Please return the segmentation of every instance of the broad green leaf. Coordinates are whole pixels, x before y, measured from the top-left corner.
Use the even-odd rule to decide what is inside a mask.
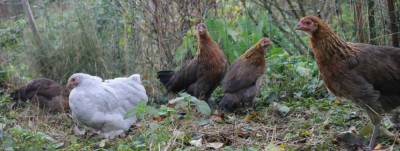
[[[211,115],[211,109],[207,103],[205,101],[199,100],[195,99],[197,100],[192,100],[192,101],[197,107],[200,113],[207,116]]]

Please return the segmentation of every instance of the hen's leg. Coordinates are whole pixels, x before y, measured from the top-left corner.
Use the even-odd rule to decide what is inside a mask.
[[[380,115],[375,111],[371,108],[367,108],[367,111],[366,109],[368,116],[369,116],[371,121],[374,126],[372,134],[369,145],[369,150],[373,150],[375,146],[376,140],[376,138],[378,134],[380,128],[381,120],[382,120]]]
[[[379,131],[380,126],[381,122],[380,121],[374,124],[374,128],[372,134],[369,145],[369,149],[372,150],[374,149],[375,145],[376,137]]]

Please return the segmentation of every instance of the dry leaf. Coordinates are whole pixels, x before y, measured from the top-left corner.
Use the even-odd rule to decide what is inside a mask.
[[[379,144],[375,146],[374,150],[381,150],[383,146],[380,144]]]
[[[252,121],[252,120],[258,116],[260,115],[257,113],[251,113],[253,114],[249,114],[244,118],[244,122]]]
[[[166,106],[170,108],[174,108],[176,105],[177,104],[167,103]]]
[[[131,126],[136,129],[143,127],[142,126],[142,124],[138,123],[136,123]]]
[[[167,117],[164,115],[158,115],[160,116],[153,117],[153,121],[159,122],[164,121],[164,119]]]
[[[100,148],[104,148],[105,147],[107,142],[108,142],[108,139],[104,139],[99,142],[99,146]]]
[[[212,122],[213,121],[217,123],[222,123],[224,120],[223,121],[224,117],[224,113],[221,112],[217,110],[215,110],[213,114],[212,113],[210,118]]]
[[[197,147],[201,147],[202,145],[202,138],[201,138],[197,140],[193,140],[189,141],[189,145],[190,144]]]
[[[215,115],[211,115],[210,119],[215,122],[218,123],[223,123],[223,118],[219,116]]]
[[[337,98],[333,101],[333,104],[337,104],[335,105],[341,104],[341,100]]]
[[[210,143],[206,144],[206,148],[209,148],[218,149],[222,147],[223,147],[224,144],[220,142],[213,142],[215,143]]]

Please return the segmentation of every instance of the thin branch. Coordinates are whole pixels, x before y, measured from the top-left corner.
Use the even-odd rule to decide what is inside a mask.
[[[39,46],[42,46],[43,43],[42,42],[41,37],[38,31],[33,14],[28,0],[22,0],[22,2],[28,22],[31,27],[33,33],[35,37],[35,40]]]
[[[286,0],[286,1],[288,4],[293,14],[295,15],[296,19],[300,19],[301,18],[298,14],[296,10],[295,11],[294,7],[292,3],[292,0]]]

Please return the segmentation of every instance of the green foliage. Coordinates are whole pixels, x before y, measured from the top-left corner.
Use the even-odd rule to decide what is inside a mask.
[[[128,118],[132,116],[137,115],[143,117],[145,115],[159,115],[159,114],[158,110],[153,107],[149,106],[148,107],[144,101],[140,101],[137,105],[138,106],[132,107],[134,108],[126,113],[124,118]]]
[[[197,108],[200,113],[206,116],[208,116],[211,114],[211,110],[208,104],[204,101],[197,99],[197,98],[190,95],[185,92],[186,93],[179,93],[180,97],[178,97],[174,99],[169,101],[169,103],[174,104],[176,104],[177,107],[190,107],[191,104],[194,104]]]
[[[22,45],[21,44],[22,40],[23,42],[23,32],[27,25],[26,21],[23,19],[19,19],[17,20],[7,20],[0,22],[1,31],[0,42],[0,46],[4,48],[4,50],[8,51],[15,50],[19,50]]]
[[[295,99],[314,98],[316,99],[327,96],[327,92],[319,75],[315,61],[312,58],[304,56],[291,56],[287,53],[281,48],[276,47],[272,47],[268,52],[268,57],[266,58],[267,64],[267,68],[265,76],[265,82],[260,93],[260,97],[265,99],[266,103],[273,101],[285,99]]]
[[[214,123],[208,119],[198,119],[197,114],[192,114],[194,108],[206,118],[210,115],[211,111],[207,103],[185,93],[168,103],[176,104],[176,109],[161,105],[157,108],[140,101],[137,106],[128,112],[124,117],[139,116],[141,127],[134,130],[124,139],[118,139],[103,147],[98,147],[99,138],[95,137],[76,136],[68,132],[62,139],[67,144],[61,150],[150,150],[154,149],[175,150],[203,150],[189,145],[189,140],[194,138],[197,132],[202,133],[201,138],[210,138],[214,141],[215,131],[225,136],[220,141],[237,141],[226,144],[225,150],[261,150],[263,144],[264,150],[278,150],[282,148],[289,150],[332,150],[331,131],[322,129],[326,125],[332,126],[334,131],[346,129],[351,126],[364,124],[353,120],[349,112],[355,110],[351,106],[331,103],[335,98],[328,95],[317,69],[317,65],[312,57],[299,55],[300,48],[295,47],[302,41],[308,41],[308,36],[296,37],[289,25],[281,22],[296,22],[298,19],[284,20],[285,16],[276,15],[280,21],[273,20],[263,6],[246,1],[225,0],[216,2],[216,9],[206,6],[204,19],[196,16],[197,10],[188,14],[185,21],[196,22],[204,20],[212,37],[222,49],[231,63],[264,36],[271,38],[275,43],[267,52],[266,59],[267,67],[260,93],[256,100],[257,106],[264,109],[273,101],[281,103],[277,111],[288,113],[284,123],[280,123],[270,116],[260,120],[264,126],[257,125],[248,129],[247,125],[260,124],[249,120],[246,127],[240,127],[244,123],[238,123],[241,119],[235,121],[235,116],[228,115],[230,122]],[[0,25],[1,31],[0,41],[1,51],[5,53],[7,62],[0,69],[0,83],[16,77],[21,79],[20,84],[25,83],[35,77],[46,77],[65,83],[69,75],[76,72],[83,72],[108,78],[137,73],[146,74],[144,84],[151,98],[157,98],[159,83],[154,82],[156,70],[171,66],[170,64],[163,64],[164,50],[174,55],[174,64],[182,64],[198,51],[194,28],[186,27],[190,30],[181,29],[184,34],[168,33],[176,30],[167,30],[172,26],[162,26],[168,24],[175,25],[174,16],[182,14],[154,14],[152,8],[142,8],[141,1],[129,2],[100,0],[102,1],[68,1],[63,10],[51,8],[53,0],[45,0],[45,6],[38,11],[34,11],[36,21],[43,43],[39,44],[34,43],[33,36],[25,19],[21,19],[2,21]],[[53,141],[44,133],[47,129],[31,130],[31,125],[24,122],[31,118],[38,119],[43,117],[30,115],[32,111],[21,115],[23,111],[7,109],[12,103],[7,94],[0,97],[0,136],[1,150],[9,149],[20,150],[56,150],[61,144]],[[330,23],[340,36],[351,41],[355,38],[354,32],[347,32],[354,29],[342,27],[353,27],[351,9],[343,2],[343,18],[338,19],[334,18]],[[252,145],[234,147],[229,144],[250,140],[246,138],[239,138],[235,128],[251,133],[252,129],[263,128],[249,137],[257,137],[266,133],[269,137],[261,136],[269,140],[259,144],[255,138],[251,140]],[[47,128],[67,126],[72,126],[72,121],[67,117],[56,115],[48,115],[52,117],[62,117],[59,121],[34,123]],[[156,17],[161,15],[170,16],[171,20],[162,20],[154,23],[151,14]],[[217,102],[223,91],[220,87],[213,92]],[[154,116],[167,116],[159,123],[152,121]],[[291,143],[302,145],[303,139],[305,147],[285,146]],[[164,47],[158,46],[171,41],[175,43]],[[178,115],[182,110],[188,114],[184,116]],[[278,147],[270,138],[280,142]],[[160,23],[153,28],[145,26]],[[150,15],[140,11],[148,9]],[[186,13],[184,9],[178,9],[180,13]],[[115,2],[122,2],[122,7]],[[279,27],[275,23],[283,23]],[[231,119],[235,125],[230,125]],[[207,134],[206,129],[212,129]],[[24,128],[17,127],[24,124]],[[283,32],[280,27],[287,31]]]
[[[47,136],[40,132],[30,132],[19,127],[15,127],[10,129],[9,130],[10,134],[14,136],[12,140],[10,136],[6,136],[5,140],[3,143],[2,148],[7,150],[11,149],[20,150],[53,150],[57,148],[57,144],[51,142]]]

